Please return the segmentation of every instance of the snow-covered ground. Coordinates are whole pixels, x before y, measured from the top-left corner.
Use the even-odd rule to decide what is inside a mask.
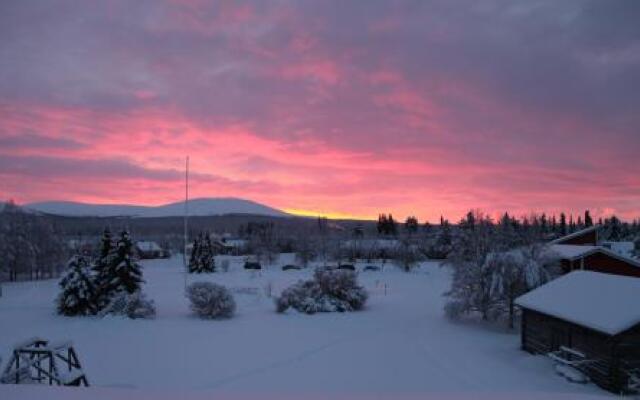
[[[118,318],[70,318],[54,315],[53,300],[57,293],[57,281],[4,284],[4,297],[0,298],[0,352],[6,363],[12,344],[33,336],[39,336],[52,340],[72,339],[92,387],[92,398],[157,398],[160,393],[174,394],[167,398],[201,398],[221,394],[231,397],[293,398],[304,394],[304,398],[402,398],[426,398],[427,393],[434,398],[584,398],[606,394],[592,385],[571,384],[556,374],[550,361],[543,357],[534,357],[520,350],[518,335],[475,323],[452,323],[442,315],[443,293],[449,286],[450,272],[436,263],[425,263],[413,273],[405,273],[389,265],[382,272],[361,272],[358,279],[372,294],[366,310],[357,313],[304,315],[292,311],[278,315],[268,292],[276,294],[290,283],[310,276],[312,270],[283,272],[276,265],[261,272],[242,271],[239,259],[233,259],[230,272],[188,276],[188,281],[209,280],[224,284],[236,292],[237,314],[233,319],[220,321],[200,320],[191,315],[184,293],[184,279],[180,259],[143,261],[146,293],[156,301],[158,314],[156,320],[130,320]],[[0,385],[0,398],[43,398],[55,394],[62,398],[83,398],[83,389],[70,389],[34,388]],[[289,261],[290,255],[284,255],[278,266]]]

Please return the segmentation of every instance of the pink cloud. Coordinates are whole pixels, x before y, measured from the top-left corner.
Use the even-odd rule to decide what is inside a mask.
[[[577,213],[589,208],[633,218],[640,214],[640,183],[637,102],[636,43],[612,51],[615,66],[602,63],[608,52],[585,41],[592,28],[558,25],[555,14],[505,15],[490,5],[481,9],[423,4],[405,8],[392,4],[343,4],[339,10],[327,2],[238,3],[186,1],[122,4],[54,10],[42,20],[26,9],[6,21],[13,40],[0,39],[6,61],[0,69],[0,186],[3,195],[24,202],[54,198],[107,202],[158,203],[180,199],[184,156],[190,155],[194,174],[193,190],[195,196],[240,196],[283,208],[372,217],[382,211],[401,217],[412,214],[434,221],[442,214],[455,220],[471,207],[491,212],[570,211]],[[29,24],[42,27],[44,34],[20,28]]]

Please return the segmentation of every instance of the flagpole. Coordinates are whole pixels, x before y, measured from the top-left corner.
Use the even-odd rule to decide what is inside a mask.
[[[184,217],[184,243],[183,256],[184,278],[184,285],[185,291],[187,286],[187,273],[188,269],[187,262],[188,231],[188,223],[189,209],[188,205],[189,191],[189,157],[187,155],[185,165],[185,194]]]

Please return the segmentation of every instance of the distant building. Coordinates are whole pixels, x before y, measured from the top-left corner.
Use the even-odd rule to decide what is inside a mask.
[[[166,258],[170,255],[155,242],[151,241],[139,241],[135,243],[135,249],[139,257],[143,259],[151,259]]]
[[[521,342],[523,350],[536,354],[546,354],[555,360],[559,367],[576,369],[586,375],[599,386],[615,393],[627,392],[640,389],[640,308],[637,303],[640,298],[640,280],[632,278],[587,271],[574,271],[534,290],[518,298],[515,303],[523,309],[522,317]]]
[[[232,238],[229,234],[225,234],[221,236],[217,236],[212,235],[211,240],[212,240],[212,244],[215,248],[218,254],[233,255],[244,255],[247,253],[248,245],[248,241],[244,239]]]
[[[621,244],[627,242],[600,242],[598,236],[599,226],[592,226],[557,239],[552,241],[549,247],[551,251],[555,253],[560,257],[562,270],[566,273],[576,270],[586,270],[625,276],[640,277],[640,261],[631,257],[623,252],[612,250],[623,248]]]
[[[594,225],[586,228],[561,237],[556,239],[551,242],[551,244],[574,245],[590,245],[595,246],[599,244],[598,237],[599,226]]]

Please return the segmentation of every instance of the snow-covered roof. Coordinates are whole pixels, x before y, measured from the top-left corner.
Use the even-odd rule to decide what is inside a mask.
[[[137,243],[136,241],[136,246],[139,250],[144,251],[161,251],[162,249],[156,242],[148,241],[138,241]]]
[[[636,306],[640,298],[640,279],[636,278],[588,271],[574,271],[548,283],[516,299],[516,305],[555,317],[611,335],[616,335],[640,323],[640,308]]]
[[[224,239],[221,243],[226,246],[235,248],[239,248],[243,247],[247,245],[247,240],[243,239]]]
[[[593,225],[569,234],[556,239],[552,241],[551,240],[551,244],[561,243],[561,242],[578,237],[591,232],[596,231],[601,227],[597,225]]]
[[[598,252],[605,254],[611,257],[625,262],[636,267],[640,268],[640,262],[637,260],[617,252],[601,246],[553,244],[549,246],[550,251],[557,253],[561,258],[569,260],[576,260]]]
[[[581,258],[592,253],[601,249],[599,246],[585,245],[554,244],[549,246],[550,250],[558,254],[564,259],[572,260],[576,259]]]

